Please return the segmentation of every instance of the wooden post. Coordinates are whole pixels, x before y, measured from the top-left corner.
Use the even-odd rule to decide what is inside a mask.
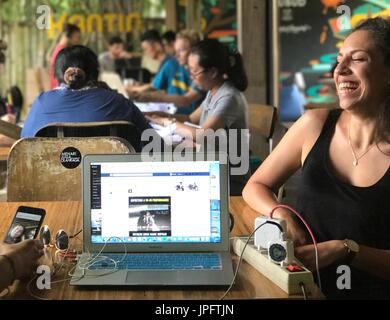
[[[176,0],[166,0],[166,24],[167,30],[177,31],[177,15]]]
[[[200,32],[201,30],[201,2],[198,0],[187,0],[186,21],[186,28],[188,29],[192,29]]]
[[[186,28],[189,29],[193,29],[194,27],[194,0],[187,0],[186,20]]]
[[[237,0],[238,34],[238,49],[242,53],[249,82],[249,86],[245,94],[249,103],[253,103],[266,104],[267,96],[267,29],[266,20],[267,22],[266,0]]]
[[[279,12],[278,1],[274,0],[272,2],[272,15],[273,13],[272,22],[272,54],[273,58],[272,69],[272,83],[273,81],[272,99],[273,105],[278,108],[280,104],[279,79],[280,69],[280,58],[281,54],[280,47],[279,21]]]

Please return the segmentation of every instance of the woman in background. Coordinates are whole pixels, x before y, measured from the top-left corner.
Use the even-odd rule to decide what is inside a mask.
[[[177,134],[189,137],[195,142],[201,140],[207,129],[215,131],[219,129],[224,129],[228,135],[229,130],[236,129],[242,134],[242,130],[248,129],[248,105],[243,93],[246,89],[248,83],[241,56],[238,52],[230,53],[227,47],[216,40],[208,39],[202,41],[192,49],[189,58],[189,69],[191,77],[195,85],[200,89],[208,92],[206,97],[199,108],[189,115],[179,115],[157,114],[148,117],[151,121],[164,126],[174,125]],[[247,173],[239,176],[231,176],[230,183],[230,190],[232,195],[240,195],[247,178]],[[238,150],[250,150],[247,145],[243,146],[240,144],[241,138],[236,141],[228,141],[229,144],[235,144]],[[245,138],[245,144],[249,143]],[[245,158],[245,154],[240,155]],[[249,152],[247,157],[249,160]],[[187,121],[190,125],[186,124]]]

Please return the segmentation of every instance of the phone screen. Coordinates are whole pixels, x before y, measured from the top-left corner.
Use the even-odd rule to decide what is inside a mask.
[[[28,210],[23,210],[23,208],[19,208],[9,229],[4,242],[11,244],[20,242],[26,240],[35,238],[38,232],[44,217],[44,209],[43,213],[35,212],[28,212]]]

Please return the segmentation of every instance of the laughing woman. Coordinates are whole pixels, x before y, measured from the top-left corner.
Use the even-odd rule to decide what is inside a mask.
[[[390,93],[390,19],[376,18],[363,22],[347,37],[338,55],[338,63],[334,76],[340,102],[340,110],[331,111],[321,110],[307,112],[289,131],[275,150],[262,165],[250,180],[244,190],[243,195],[247,203],[256,210],[267,215],[277,204],[274,192],[296,171],[302,166],[302,180],[299,192],[297,207],[313,230],[319,244],[319,263],[324,293],[330,298],[390,298]],[[274,217],[286,219],[289,234],[296,244],[295,254],[307,267],[314,269],[314,250],[303,227],[285,209],[277,209]],[[337,290],[337,267],[341,265],[349,265],[351,269],[351,290]]]

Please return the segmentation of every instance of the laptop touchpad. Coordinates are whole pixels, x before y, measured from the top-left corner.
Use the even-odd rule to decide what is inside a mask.
[[[157,271],[141,270],[139,271],[128,271],[126,278],[126,283],[136,285],[156,285],[154,284],[162,285],[166,284],[167,285],[177,282],[179,277],[179,272],[175,271]]]

